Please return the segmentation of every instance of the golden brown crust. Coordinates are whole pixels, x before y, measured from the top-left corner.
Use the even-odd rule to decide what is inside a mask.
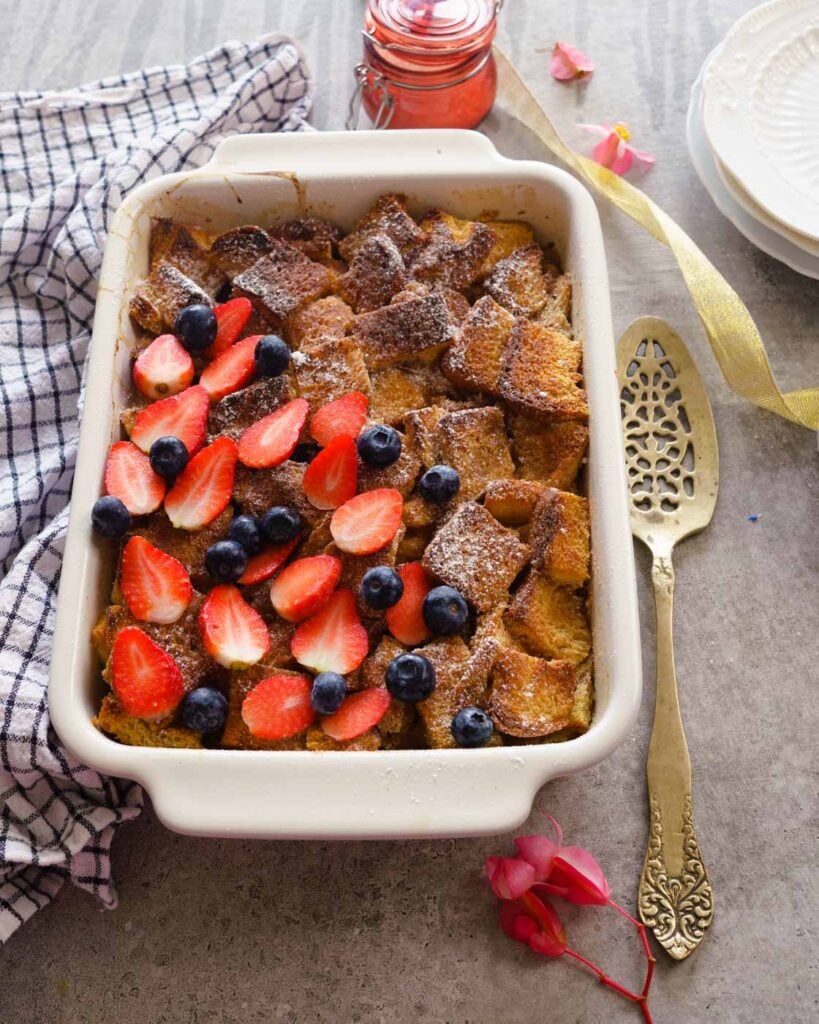
[[[322,341],[343,337],[351,330],[354,319],[353,311],[343,299],[335,295],[331,295],[301,307],[292,317],[288,327],[288,341],[292,349],[298,350]]]
[[[247,225],[229,230],[216,238],[211,247],[211,255],[223,272],[232,279],[249,269],[258,260],[273,250],[274,244],[269,234],[257,226]]]
[[[452,335],[452,328],[445,299],[441,295],[433,294],[394,303],[356,317],[353,333],[361,348],[368,368],[375,369],[425,354],[434,356],[450,342]]]
[[[316,411],[323,405],[351,391],[358,391],[368,395],[370,388],[369,377],[361,350],[355,339],[350,337],[322,338],[312,343],[301,351],[294,354],[295,374],[299,394],[309,402],[312,413]]]
[[[186,306],[195,303],[210,304],[210,297],[199,285],[163,259],[138,286],[130,304],[129,311],[132,318],[144,329],[155,336],[172,330],[177,315]]]
[[[202,747],[201,734],[182,727],[161,725],[130,716],[126,714],[113,694],[108,694],[103,699],[98,714],[92,722],[95,726],[115,740],[126,745],[148,747],[187,748],[194,749]]]
[[[495,241],[495,232],[484,223],[459,219],[444,211],[436,209],[429,212],[419,224],[424,236],[422,244],[416,252],[411,265],[411,278],[435,288],[467,288],[477,278]]]
[[[496,479],[487,484],[484,500],[484,505],[490,513],[504,525],[514,527],[521,526],[529,522],[538,503],[545,493],[545,487],[541,484],[528,480],[514,479]]]
[[[218,266],[203,241],[201,233],[184,225],[165,219],[154,221],[150,241],[149,263],[152,270],[164,261],[170,264],[212,296],[226,283],[227,277]]]
[[[384,235],[394,243],[405,258],[415,251],[423,240],[423,232],[407,212],[404,197],[397,194],[384,194],[378,198],[371,208],[356,225],[353,231],[339,242],[339,251],[343,259],[350,263],[363,242],[374,235]]]
[[[375,234],[364,240],[357,250],[345,274],[340,277],[338,283],[341,293],[356,313],[363,313],[375,310],[389,303],[394,295],[405,286],[407,274],[403,258],[397,246],[387,235]]]
[[[556,583],[575,588],[582,587],[589,577],[590,549],[590,528],[588,502],[586,498],[578,495],[555,490],[550,491],[541,498],[534,512],[532,523],[532,563],[535,568],[551,578]]]
[[[498,408],[491,406],[452,412],[442,417],[436,427],[436,446],[442,462],[455,468],[460,477],[460,488],[456,499],[461,502],[474,499],[481,495],[490,481],[514,476],[514,465],[511,458],[503,415]]]
[[[568,661],[548,661],[509,649],[501,649],[496,656],[491,677],[491,690],[487,709],[497,727],[503,732],[516,737],[528,737],[545,736],[567,727],[570,721],[576,682],[575,667]]]
[[[290,374],[284,374],[278,378],[265,377],[236,392],[231,393],[212,405],[209,412],[207,427],[209,435],[213,437],[222,434],[237,440],[243,432],[263,417],[270,414],[293,398],[295,394],[294,384]]]
[[[451,381],[460,387],[477,390],[493,396],[500,395],[499,386],[504,351],[516,319],[489,296],[484,296],[476,302],[463,322],[453,343],[444,355],[441,362],[442,370]]]
[[[518,590],[504,615],[504,622],[509,631],[530,650],[545,657],[565,660],[576,664],[588,658],[591,645],[589,623],[584,613],[582,597],[573,591],[560,586],[541,574],[533,571],[528,576]]]
[[[504,352],[499,388],[501,395],[515,408],[547,416],[554,420],[587,420],[588,410],[585,392],[580,386],[581,378],[579,371],[581,356],[581,345],[568,336],[520,318],[514,326]]]
[[[530,413],[520,412],[510,416],[510,428],[513,456],[517,464],[518,476],[566,491],[574,489],[578,472],[585,458],[588,446],[588,426],[581,422],[548,422]]]
[[[303,306],[316,301],[331,291],[331,277],[326,267],[310,260],[290,244],[277,239],[271,239],[271,250],[234,279],[234,289],[237,294],[246,296],[267,321],[278,331],[284,330],[289,318]]]
[[[545,261],[543,250],[536,244],[515,250],[507,257],[498,262],[483,284],[484,291],[517,317],[532,317],[546,305],[558,275],[557,269]]]

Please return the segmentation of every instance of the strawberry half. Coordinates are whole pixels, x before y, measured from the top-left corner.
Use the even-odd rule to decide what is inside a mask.
[[[114,640],[112,651],[112,687],[124,711],[131,716],[148,719],[157,719],[165,717],[173,711],[182,699],[184,692],[182,673],[174,658],[169,654],[138,627],[128,626],[119,631]]]
[[[390,705],[391,697],[385,687],[374,687],[349,695],[336,712],[322,720],[321,727],[324,732],[333,739],[340,742],[353,739],[366,733],[380,722]]]
[[[308,402],[302,398],[296,398],[263,418],[243,432],[239,440],[239,459],[245,465],[252,468],[272,468],[287,460],[295,448],[309,410]]]
[[[244,387],[253,377],[255,369],[255,348],[262,335],[252,335],[238,342],[221,352],[201,373],[199,383],[208,392],[211,402],[216,402],[227,395]]]
[[[251,315],[252,309],[251,301],[245,297],[237,297],[214,307],[213,311],[217,321],[217,335],[210,347],[205,350],[204,355],[211,360],[236,343],[240,337]]]
[[[332,440],[310,463],[305,470],[302,484],[305,494],[312,505],[323,510],[336,509],[355,495],[357,486],[358,464],[356,442],[351,436],[341,435]]]
[[[263,619],[244,599],[236,585],[224,584],[215,587],[210,591],[202,606],[198,621],[200,632],[205,649],[220,665],[233,670],[242,670],[259,661],[270,647],[270,637]]]
[[[199,386],[193,386],[175,395],[148,405],[137,414],[131,434],[131,440],[143,451],[148,453],[154,441],[163,436],[173,436],[179,438],[185,445],[189,453],[193,454],[205,441],[206,423],[210,404],[207,391]]]
[[[299,663],[317,672],[331,671],[342,675],[354,671],[361,663],[368,653],[368,635],[359,619],[355,598],[351,590],[339,589],[332,595],[327,603],[319,612],[297,626],[291,641],[291,652]]]
[[[109,450],[104,476],[104,485],[107,493],[120,499],[132,515],[142,515],[155,511],[160,505],[165,494],[165,481],[151,467],[148,456],[132,443],[127,441],[120,441],[112,445]]]
[[[343,551],[356,555],[367,555],[380,550],[392,541],[402,522],[403,498],[396,489],[382,488],[363,493],[351,498],[335,511],[331,519],[330,532],[337,546]],[[312,468],[319,457],[308,468]]]
[[[191,356],[173,334],[166,334],[158,337],[145,348],[134,363],[132,374],[135,386],[146,397],[156,399],[174,395],[184,390],[191,384],[194,374],[194,365]]]
[[[120,586],[129,609],[135,618],[153,623],[168,624],[176,622],[187,608],[194,593],[187,570],[178,560],[139,536],[134,536],[127,542],[122,553]]]
[[[329,555],[319,555],[298,559],[284,569],[273,581],[270,588],[271,604],[280,616],[290,622],[298,622],[317,612],[326,604],[341,579],[342,564],[339,559]]]
[[[292,540],[282,544],[267,547],[258,554],[249,559],[245,571],[238,581],[242,585],[250,585],[261,582],[272,577],[285,562],[297,545],[301,538],[300,535]]]
[[[193,456],[165,498],[165,510],[173,525],[179,529],[197,530],[207,525],[219,516],[229,503],[232,495],[237,455],[236,444],[232,439],[222,436]]]
[[[363,393],[354,391],[344,395],[319,409],[311,419],[310,432],[313,438],[322,446],[326,446],[337,437],[345,435],[356,439],[366,421],[369,400]]]
[[[262,679],[246,696],[242,705],[241,716],[252,735],[260,739],[273,741],[287,739],[307,729],[314,721],[316,716],[310,703],[312,681],[307,675],[281,674]]]
[[[433,579],[420,562],[408,562],[397,567],[397,571],[404,584],[404,591],[399,601],[385,612],[385,618],[388,629],[395,638],[407,645],[416,645],[421,643],[431,635],[425,622],[422,609],[424,599],[434,584]]]

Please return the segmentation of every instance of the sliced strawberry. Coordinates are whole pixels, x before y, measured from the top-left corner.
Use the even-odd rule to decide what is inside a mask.
[[[109,450],[104,476],[104,485],[107,493],[120,499],[132,515],[142,515],[155,511],[162,502],[166,488],[165,481],[152,469],[148,456],[131,442],[121,441],[112,445]]]
[[[227,395],[244,387],[252,379],[255,368],[255,348],[262,335],[254,335],[245,338],[226,349],[203,370],[200,376],[199,384],[208,392],[211,402],[216,402]]]
[[[387,627],[394,637],[404,644],[411,645],[420,644],[430,636],[430,632],[424,620],[422,610],[424,598],[434,585],[434,580],[419,562],[409,562],[398,566],[397,571],[404,584],[404,591],[399,601],[385,612],[385,616]]]
[[[403,498],[396,489],[382,488],[363,493],[351,498],[335,511],[331,519],[330,532],[337,546],[343,551],[356,555],[371,554],[383,548],[392,541],[402,522]],[[315,459],[309,468],[315,464]]]
[[[345,699],[338,711],[323,719],[321,726],[322,730],[333,739],[340,742],[353,739],[364,734],[380,722],[390,705],[391,697],[385,687],[373,687],[357,693],[352,694]]]
[[[137,414],[131,433],[131,440],[143,451],[148,453],[154,441],[163,436],[174,436],[181,440],[192,455],[204,442],[209,405],[208,391],[199,386],[193,386],[175,395],[148,405]]]
[[[182,673],[174,658],[135,625],[124,628],[117,633],[112,647],[112,688],[126,714],[144,719],[159,719],[171,713],[179,703],[184,693]]]
[[[326,604],[339,582],[342,571],[342,562],[337,558],[327,554],[298,559],[285,568],[273,581],[270,588],[271,603],[280,616],[290,622],[299,622],[318,611]]]
[[[245,571],[238,581],[241,585],[249,585],[261,582],[273,576],[284,564],[301,539],[300,535],[292,540],[282,544],[268,546],[259,553],[248,560],[247,567]]]
[[[368,635],[359,619],[355,598],[351,590],[339,588],[319,612],[297,626],[291,642],[291,652],[299,663],[317,672],[331,671],[344,674],[354,671],[361,663],[368,653]]]
[[[140,354],[133,366],[133,380],[138,390],[148,398],[157,399],[174,395],[184,390],[191,384],[194,374],[194,365],[190,354],[172,334],[166,334],[158,337]]]
[[[310,702],[312,681],[308,676],[293,674],[279,674],[261,680],[245,697],[241,711],[242,718],[252,735],[260,739],[272,741],[286,739],[304,731],[314,722],[316,716]]]
[[[207,525],[219,516],[229,503],[232,495],[237,455],[236,443],[230,438],[221,435],[212,443],[193,456],[165,498],[165,510],[173,525],[179,529],[197,530]]]
[[[125,545],[122,555],[120,585],[128,607],[136,619],[161,624],[169,624],[177,621],[185,611],[192,597],[193,591],[188,572],[178,560],[139,536],[134,536]]]
[[[238,587],[230,584],[223,584],[215,587],[210,591],[201,608],[198,623],[205,650],[221,665],[231,670],[242,670],[259,661],[270,647],[270,637],[263,619],[244,599]]]
[[[334,438],[345,435],[356,439],[366,421],[369,401],[365,394],[355,391],[344,395],[320,408],[311,419],[310,432],[313,438],[322,446],[327,446]]]
[[[272,468],[287,460],[294,450],[305,422],[309,408],[307,401],[302,398],[296,398],[263,418],[243,432],[239,440],[239,459],[245,465],[252,468]]]
[[[245,297],[237,297],[214,307],[214,312],[217,322],[217,335],[210,347],[205,350],[204,355],[211,360],[236,343],[241,336],[252,312],[252,305],[249,299]]]
[[[305,471],[302,484],[305,494],[312,505],[323,510],[336,509],[355,495],[357,484],[358,464],[356,444],[352,437],[341,435],[332,440],[310,463]]]

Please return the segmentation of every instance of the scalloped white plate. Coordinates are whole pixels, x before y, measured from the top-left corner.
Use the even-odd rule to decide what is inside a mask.
[[[802,235],[819,241],[819,0],[771,0],[738,20],[706,67],[703,82],[702,118],[705,132],[714,153],[752,200],[772,217]]]

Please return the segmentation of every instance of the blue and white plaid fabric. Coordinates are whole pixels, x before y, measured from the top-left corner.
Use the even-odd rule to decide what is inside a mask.
[[[159,67],[89,84],[64,92],[0,94],[0,479],[0,944],[57,893],[66,878],[95,894],[106,908],[116,905],[109,854],[115,826],[138,815],[143,797],[137,784],[106,778],[74,760],[61,746],[49,723],[47,692],[55,610],[97,281],[110,217],[129,190],[154,176],[202,165],[222,138],[239,133],[303,130],[311,102],[311,79],[299,47],[283,36],[267,36],[251,44],[230,43],[183,66]]]

